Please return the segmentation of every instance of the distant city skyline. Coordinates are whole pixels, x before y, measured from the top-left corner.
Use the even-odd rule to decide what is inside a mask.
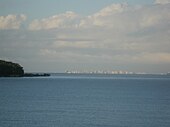
[[[85,70],[89,70],[93,71],[98,70],[125,70],[128,72],[164,73],[170,72],[170,4],[170,0],[90,0],[74,0],[70,1],[64,0],[35,0],[0,0],[0,59],[15,62],[21,64],[26,72],[65,72],[65,70],[77,70],[81,71]]]

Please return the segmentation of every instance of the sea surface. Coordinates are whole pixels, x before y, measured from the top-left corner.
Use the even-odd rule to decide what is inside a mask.
[[[39,77],[7,78],[0,78],[0,127],[170,127],[170,76],[166,75],[106,75],[60,74],[54,74],[49,77]]]

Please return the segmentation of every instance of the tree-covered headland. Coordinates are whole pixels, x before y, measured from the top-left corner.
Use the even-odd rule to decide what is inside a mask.
[[[22,66],[17,63],[10,62],[8,61],[0,60],[0,77],[33,77],[46,76],[50,76],[50,74],[46,73],[24,73],[24,70]]]
[[[0,60],[0,77],[20,77],[24,76],[24,71],[22,66],[17,63],[10,62],[2,60]]]

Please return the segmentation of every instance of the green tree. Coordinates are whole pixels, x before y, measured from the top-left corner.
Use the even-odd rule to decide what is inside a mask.
[[[21,66],[17,63],[8,62],[3,60],[0,60],[0,77],[20,77],[24,75],[24,71],[22,66]]]

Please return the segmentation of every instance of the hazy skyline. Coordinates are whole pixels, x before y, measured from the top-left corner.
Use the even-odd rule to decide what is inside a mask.
[[[0,0],[0,59],[7,60],[19,63],[24,67],[25,71],[32,72],[63,72],[66,70],[77,70],[81,71],[85,70],[89,71],[100,70],[123,70],[136,72],[159,73],[163,73],[170,72],[170,4],[170,0],[125,0],[92,0],[94,1],[86,0],[74,0],[70,1],[62,0],[44,0],[42,1],[38,0],[34,1],[32,0],[28,1],[24,0]]]

